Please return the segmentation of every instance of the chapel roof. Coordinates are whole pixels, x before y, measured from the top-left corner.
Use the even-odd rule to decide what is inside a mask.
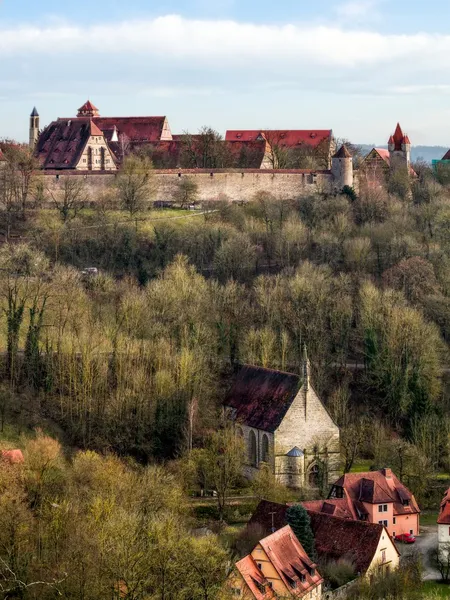
[[[235,374],[232,385],[224,401],[224,406],[234,409],[233,414],[233,420],[254,428],[270,432],[274,432],[279,426],[296,396],[301,386],[301,379],[298,375],[256,366],[244,365]]]

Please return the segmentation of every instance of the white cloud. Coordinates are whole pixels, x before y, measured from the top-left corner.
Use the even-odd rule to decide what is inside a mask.
[[[145,21],[128,21],[95,26],[57,25],[45,27],[26,26],[0,29],[0,54],[3,59],[16,56],[49,55],[56,59],[69,55],[108,56],[113,60],[116,56],[145,57],[180,65],[201,66],[209,65],[221,69],[229,67],[259,69],[276,66],[281,72],[288,67],[304,65],[348,68],[402,60],[409,61],[424,54],[435,60],[450,52],[450,36],[435,36],[428,34],[402,35],[385,35],[381,33],[330,26],[305,26],[288,24],[279,26],[261,25],[222,20],[203,21],[186,19],[176,15],[170,15]]]

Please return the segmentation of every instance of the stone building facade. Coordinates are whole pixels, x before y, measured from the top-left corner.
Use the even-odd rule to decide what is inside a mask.
[[[305,358],[302,376],[248,365],[239,368],[224,402],[225,411],[234,424],[238,434],[243,436],[246,449],[246,458],[245,475],[252,479],[263,465],[268,465],[279,481],[288,487],[297,488],[325,488],[327,484],[340,475],[340,461],[339,428],[334,422],[312,386],[309,361]]]

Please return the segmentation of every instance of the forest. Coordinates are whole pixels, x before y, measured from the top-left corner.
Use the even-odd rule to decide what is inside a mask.
[[[450,326],[450,190],[444,173],[435,173],[426,164],[415,164],[417,178],[390,176],[383,186],[344,190],[342,194],[316,193],[286,201],[263,191],[239,204],[230,204],[225,197],[196,211],[154,208],[151,196],[151,164],[147,157],[131,157],[111,188],[93,204],[84,202],[84,184],[65,184],[58,195],[47,189],[31,156],[15,147],[0,172],[0,317],[0,442],[9,448],[8,432],[14,429],[26,456],[23,469],[0,471],[0,598],[122,598],[133,599],[217,598],[236,543],[216,537],[196,538],[189,533],[197,520],[186,498],[201,488],[217,491],[219,523],[231,517],[226,494],[249,486],[239,475],[243,450],[235,445],[222,421],[221,401],[236,363],[248,363],[298,373],[305,344],[311,360],[314,386],[341,429],[342,467],[346,473],[360,463],[376,468],[389,465],[412,490],[424,508],[436,508],[450,476],[450,404],[448,383]],[[292,497],[264,472],[251,488],[252,495],[276,500]],[[195,203],[195,184],[180,186],[179,199],[189,194],[188,204]],[[224,449],[226,468],[211,459]],[[40,431],[49,422],[60,438]],[[225,484],[221,475],[225,470],[231,476]]]

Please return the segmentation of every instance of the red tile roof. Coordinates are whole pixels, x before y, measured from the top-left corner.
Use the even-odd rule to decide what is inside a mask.
[[[309,558],[306,552],[289,525],[287,525],[260,541],[261,545],[281,579],[290,591],[293,597],[302,595],[321,584],[323,580],[316,568],[316,564]],[[292,589],[291,582],[295,582],[295,589]]]
[[[225,137],[225,141],[255,141],[265,139],[271,144],[275,142],[279,145],[290,147],[294,147],[303,144],[315,147],[319,146],[321,143],[326,142],[330,143],[332,139],[332,130],[227,130]]]
[[[22,451],[19,449],[13,449],[11,450],[5,450],[1,451],[1,459],[10,463],[11,464],[20,464],[24,463],[24,457]]]
[[[164,125],[166,121],[166,117],[162,116],[154,117],[94,117],[93,121],[104,132],[107,139],[110,139],[115,127],[118,135],[124,134],[133,143],[140,142],[155,143],[160,141],[162,136]]]
[[[393,503],[393,515],[414,514],[421,513],[414,497],[410,492],[389,469],[376,471],[363,473],[348,473],[343,476],[334,484],[333,489],[337,487],[343,488],[349,501],[349,506],[353,511],[357,516],[358,503],[378,504],[379,503]]]
[[[103,136],[103,134],[102,132],[96,124],[90,118],[90,135],[93,136]]]
[[[97,107],[96,107],[88,100],[83,106],[78,109],[78,117],[89,116],[97,116],[99,115],[99,111]]]
[[[338,499],[321,500],[301,502],[305,509],[347,519],[355,519],[355,515],[350,506],[349,505],[347,498],[340,498]]]
[[[233,419],[254,428],[266,431],[273,432],[277,429],[292,403],[301,386],[301,378],[297,375],[255,366],[244,365],[238,371],[233,380],[232,386],[225,399],[224,406],[234,409]]]
[[[248,555],[236,563],[235,567],[239,572],[255,598],[258,600],[267,600],[275,597],[275,595],[263,573],[258,567],[255,561],[251,555]]]
[[[383,525],[360,521],[354,521],[312,511],[308,511],[315,540],[316,551],[321,559],[330,560],[337,560],[345,558],[353,563],[357,572],[363,574],[367,571],[373,561],[382,534],[386,535],[386,543],[391,543],[389,534]]]
[[[440,510],[437,522],[439,524],[450,524],[450,487],[446,493],[442,501],[440,506]]]

